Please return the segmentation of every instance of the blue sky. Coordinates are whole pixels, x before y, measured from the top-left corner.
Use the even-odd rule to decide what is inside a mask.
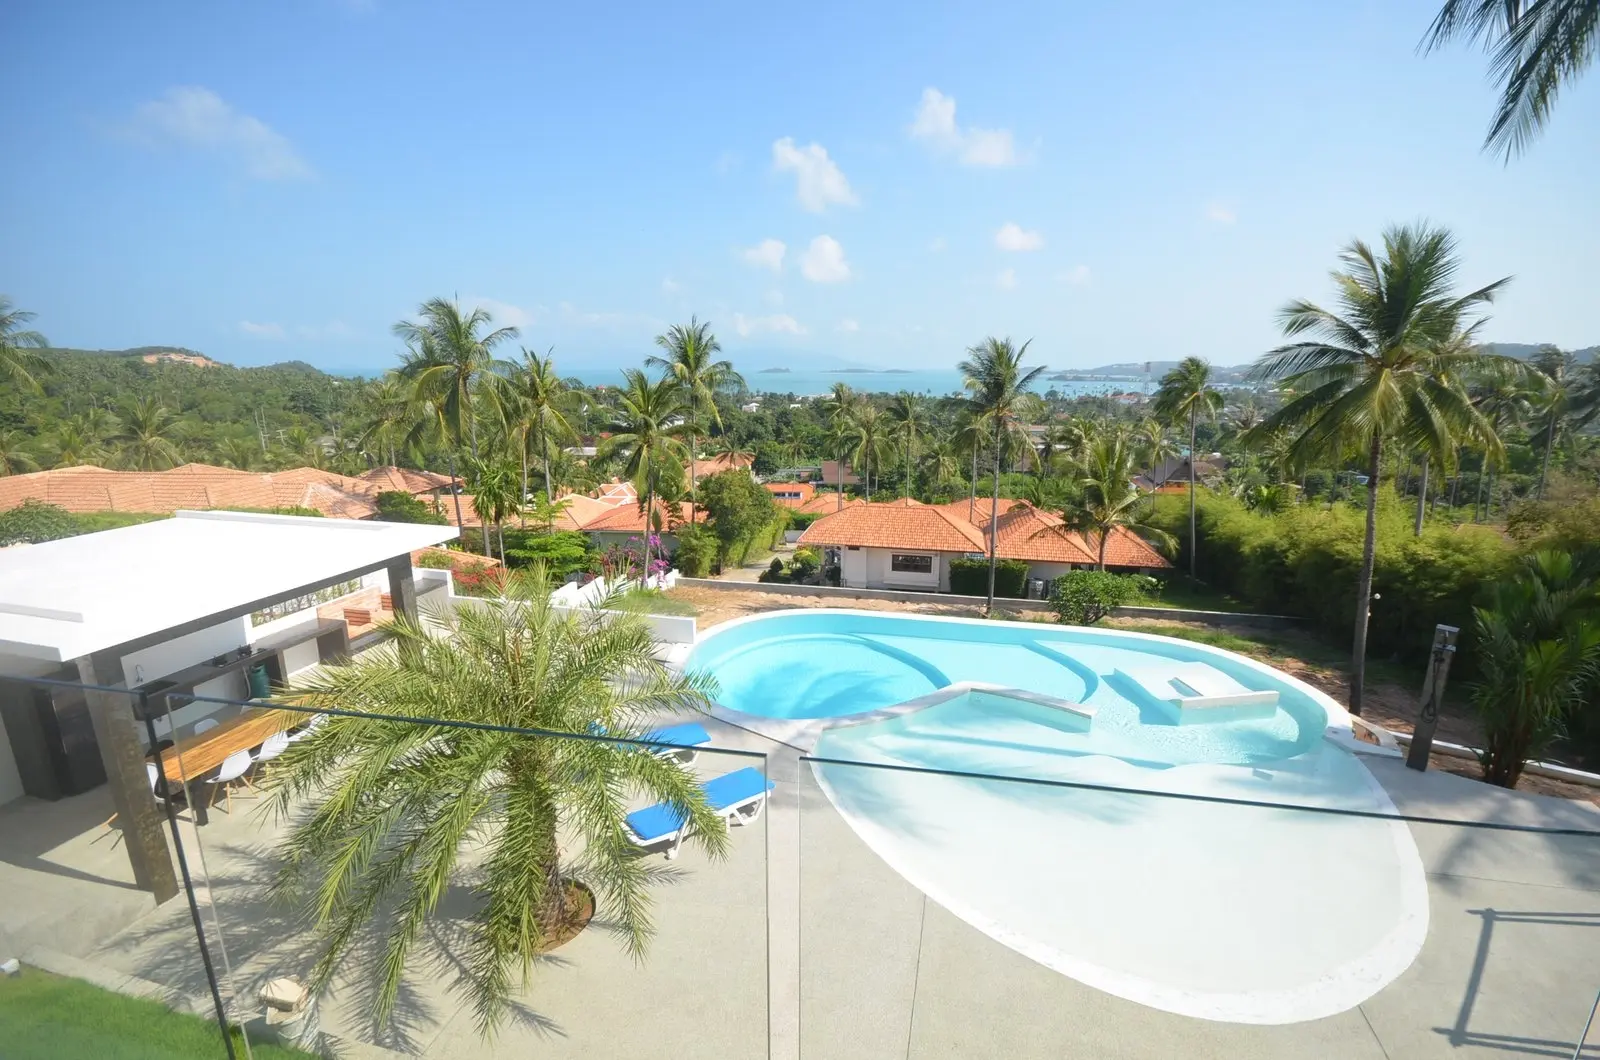
[[[1490,338],[1580,346],[1600,342],[1593,290],[1599,271],[1600,72],[1562,99],[1551,130],[1510,166],[1478,149],[1494,101],[1482,54],[1464,45],[1426,58],[1414,51],[1438,0],[1352,0],[1328,3],[665,5],[600,10],[588,5],[364,2],[61,4],[26,0],[8,7],[0,102],[10,162],[0,174],[0,285],[56,344],[91,348],[174,343],[245,365],[297,358],[333,369],[379,371],[396,357],[390,325],[432,294],[483,302],[566,369],[637,362],[666,323],[708,316],[737,363],[806,365],[811,357],[884,367],[946,367],[987,333],[1033,339],[1038,359],[1056,368],[1198,354],[1224,365],[1248,361],[1275,342],[1274,311],[1291,296],[1325,299],[1337,249],[1353,237],[1375,238],[1386,223],[1427,217],[1454,228],[1466,252],[1465,282],[1516,275],[1488,330]]]

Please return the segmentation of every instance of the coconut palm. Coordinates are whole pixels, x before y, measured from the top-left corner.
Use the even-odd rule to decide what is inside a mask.
[[[904,454],[904,473],[903,496],[910,498],[913,475],[913,459],[921,441],[931,427],[931,412],[926,397],[907,391],[902,391],[891,400],[888,410],[889,434],[891,439],[900,443]]]
[[[152,395],[135,399],[124,411],[121,428],[113,440],[119,443],[119,451],[122,462],[132,469],[149,471],[170,468],[182,461],[179,445],[181,440],[182,426],[171,411]]]
[[[1535,385],[1530,388],[1536,418],[1543,422],[1529,442],[1542,448],[1542,454],[1536,499],[1543,500],[1552,452],[1556,443],[1567,434],[1585,428],[1600,412],[1600,375],[1592,364],[1583,372],[1579,372],[1574,355],[1547,344],[1540,348],[1533,361]]]
[[[507,386],[509,417],[518,438],[517,447],[522,459],[522,496],[527,494],[527,456],[529,444],[537,441],[541,454],[546,504],[553,502],[551,440],[565,441],[576,435],[568,418],[573,406],[569,391],[556,370],[552,354],[542,357],[524,348],[522,362],[512,371]]]
[[[681,462],[687,456],[687,448],[681,438],[687,427],[682,387],[670,376],[654,382],[636,368],[625,371],[625,385],[616,392],[618,408],[612,434],[603,447],[605,455],[618,454],[624,458],[625,473],[634,481],[639,491],[646,521],[647,569],[652,558],[648,553],[652,519],[656,517],[655,504],[661,462],[666,461]]]
[[[1474,653],[1482,678],[1473,691],[1473,701],[1484,727],[1484,749],[1479,756],[1486,782],[1514,788],[1528,759],[1537,758],[1562,731],[1564,721],[1586,702],[1586,692],[1600,673],[1600,628],[1594,579],[1571,555],[1560,552],[1541,552],[1524,557],[1515,575],[1493,586],[1489,605],[1475,609],[1477,640]]]
[[[987,449],[988,429],[987,418],[969,407],[963,409],[958,417],[954,440],[957,449],[970,460],[968,521],[976,524],[976,485],[978,477],[978,465],[980,456]]]
[[[1474,369],[1469,378],[1469,396],[1488,421],[1496,437],[1503,437],[1506,431],[1522,427],[1533,414],[1533,399],[1540,386],[1537,374],[1524,371],[1520,365],[1498,360],[1490,360]],[[1484,520],[1489,517],[1493,503],[1492,481],[1495,467],[1488,447],[1484,447],[1474,508],[1474,522],[1479,518],[1478,513],[1481,504]]]
[[[220,441],[216,450],[217,458],[226,466],[243,471],[251,471],[261,463],[262,453],[256,439],[238,437],[227,437]]]
[[[821,403],[827,421],[828,441],[828,450],[835,455],[838,474],[838,505],[842,509],[844,496],[844,474],[849,450],[853,444],[850,440],[854,433],[854,415],[862,400],[846,383],[835,382]]]
[[[23,327],[35,318],[35,314],[16,309],[8,297],[0,294],[0,380],[17,388],[36,393],[42,391],[37,378],[50,368],[48,359],[33,351],[49,347],[43,334]]]
[[[1349,706],[1352,713],[1361,713],[1366,642],[1375,552],[1377,496],[1385,444],[1391,440],[1438,453],[1461,437],[1473,437],[1497,456],[1502,447],[1487,420],[1468,398],[1459,379],[1488,357],[1469,343],[1483,320],[1468,322],[1470,313],[1493,300],[1509,277],[1458,296],[1451,289],[1460,262],[1454,238],[1443,229],[1421,225],[1393,227],[1384,233],[1381,257],[1362,241],[1354,241],[1341,253],[1342,270],[1335,273],[1340,313],[1300,300],[1290,302],[1279,314],[1286,336],[1311,336],[1279,347],[1263,356],[1251,370],[1256,379],[1275,379],[1295,390],[1295,396],[1263,422],[1255,434],[1286,430],[1291,438],[1288,452],[1297,465],[1359,445],[1367,456],[1368,490],[1363,558],[1357,587]]]
[[[435,297],[421,304],[416,321],[402,320],[393,326],[394,333],[407,343],[409,353],[399,371],[419,396],[439,399],[440,411],[457,446],[467,442],[473,459],[479,458],[477,421],[480,405],[497,407],[495,383],[506,375],[510,365],[494,356],[494,348],[520,334],[515,326],[485,331],[492,323],[491,313],[479,306],[464,314],[457,302]]]
[[[0,477],[40,470],[37,461],[28,448],[28,439],[19,432],[11,429],[0,429]]]
[[[411,424],[414,411],[408,386],[395,372],[389,372],[368,384],[361,397],[360,412],[363,425],[356,444],[377,453],[378,461],[388,466],[396,466],[396,447],[402,443]]]
[[[451,954],[480,1031],[488,1034],[504,1020],[515,991],[528,985],[536,957],[573,925],[580,884],[591,889],[612,933],[635,960],[644,959],[653,934],[651,886],[664,877],[627,839],[624,821],[634,798],[665,802],[684,813],[690,838],[718,860],[727,850],[727,832],[690,769],[633,744],[662,712],[707,709],[712,686],[700,675],[675,673],[656,660],[650,628],[636,615],[552,608],[551,582],[540,567],[513,575],[488,608],[430,610],[421,623],[400,615],[388,629],[393,640],[341,665],[311,668],[287,694],[298,705],[377,715],[386,720],[334,714],[281,757],[268,783],[271,810],[289,822],[272,897],[302,909],[322,942],[311,985],[325,988],[342,969],[373,979],[372,1017],[388,1020],[421,937],[452,885],[472,890],[465,944]],[[362,937],[374,932],[382,939],[383,959],[373,964],[362,955]]]
[[[1132,481],[1137,470],[1136,446],[1122,430],[1111,430],[1098,433],[1088,444],[1078,473],[1070,484],[1073,496],[1061,507],[1065,525],[1056,532],[1080,532],[1096,548],[1098,569],[1105,570],[1108,540],[1120,527],[1155,541],[1163,548],[1171,547],[1171,535],[1145,521],[1153,507],[1153,498],[1139,491]]]
[[[55,466],[62,467],[97,463],[104,459],[106,449],[84,428],[79,419],[75,418],[61,424],[51,438],[50,443],[55,452]]]
[[[961,471],[961,456],[952,440],[940,438],[936,440],[924,450],[921,460],[921,470],[927,483],[934,484],[946,483],[959,479]]]
[[[993,446],[994,478],[988,537],[989,578],[985,614],[992,613],[997,556],[996,552],[1001,462],[1008,436],[1022,429],[1036,402],[1029,388],[1045,370],[1045,366],[1024,370],[1022,363],[1031,341],[1016,347],[1011,340],[990,337],[967,351],[967,358],[956,366],[964,374],[969,407],[974,414],[983,417]]]
[[[1202,358],[1193,356],[1185,358],[1163,376],[1153,402],[1155,414],[1175,424],[1188,423],[1189,538],[1190,577],[1195,579],[1197,570],[1196,547],[1196,437],[1198,421],[1202,415],[1211,420],[1220,412],[1224,404],[1223,396],[1210,385],[1211,366]]]
[[[507,520],[521,511],[517,469],[505,461],[493,459],[471,460],[468,466],[468,488],[487,546],[492,529],[498,539],[501,562],[505,561],[503,526]]]
[[[869,500],[872,494],[872,472],[875,464],[881,465],[885,453],[891,442],[891,424],[881,408],[869,400],[863,400],[856,407],[851,418],[852,440],[849,459],[853,466],[861,469],[865,494]]]
[[[708,322],[700,322],[692,315],[689,325],[673,325],[666,332],[655,337],[655,344],[667,353],[665,357],[653,355],[646,359],[646,365],[660,369],[680,387],[688,425],[690,464],[690,518],[694,515],[696,476],[696,450],[701,428],[714,426],[720,430],[722,422],[714,400],[717,394],[743,385],[744,381],[729,361],[714,359],[722,350]]]
[[[1501,83],[1501,97],[1483,146],[1509,158],[1520,153],[1546,125],[1560,89],[1574,83],[1594,59],[1600,34],[1600,0],[1446,0],[1424,39],[1423,47],[1430,51],[1460,36],[1479,41],[1493,54],[1492,72]]]

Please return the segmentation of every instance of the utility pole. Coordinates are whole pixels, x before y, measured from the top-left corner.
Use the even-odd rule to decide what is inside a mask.
[[[1421,715],[1414,729],[1406,763],[1408,768],[1420,771],[1426,771],[1438,719],[1439,709],[1459,633],[1459,628],[1441,624],[1436,627],[1429,665],[1421,697]]]

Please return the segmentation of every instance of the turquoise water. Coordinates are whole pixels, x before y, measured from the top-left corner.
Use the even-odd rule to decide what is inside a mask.
[[[1015,766],[1017,749],[1044,756],[1103,754],[1151,767],[1204,763],[1254,764],[1290,758],[1314,746],[1328,722],[1324,710],[1305,692],[1228,656],[1184,643],[1059,627],[937,621],[904,616],[794,612],[754,620],[711,635],[696,646],[686,665],[710,674],[719,684],[718,703],[745,713],[780,719],[839,718],[901,703],[958,682],[980,682],[1022,689],[1095,708],[1087,731],[1059,710],[1000,696],[972,694],[887,721],[828,732],[828,747],[840,748],[862,738],[906,764],[966,770]],[[1192,661],[1208,664],[1252,689],[1277,689],[1280,703],[1270,715],[1180,724],[1178,714],[1111,676],[1114,671],[1157,670]]]

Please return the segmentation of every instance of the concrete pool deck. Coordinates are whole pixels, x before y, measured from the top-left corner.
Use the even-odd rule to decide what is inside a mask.
[[[674,864],[682,876],[657,892],[659,936],[647,962],[635,966],[602,931],[589,931],[538,968],[520,1014],[491,1045],[477,1040],[469,1011],[451,991],[452,897],[427,943],[437,960],[410,979],[398,1026],[386,1037],[372,1035],[355,1015],[354,983],[335,988],[322,1022],[353,1046],[348,1055],[386,1055],[354,1046],[377,1041],[425,1056],[650,1057],[902,1058],[1215,1057],[1451,1057],[1570,1056],[1600,981],[1600,841],[1417,824],[1410,827],[1424,864],[1432,913],[1423,952],[1398,980],[1355,1009],[1308,1023],[1268,1027],[1207,1022],[1159,1012],[1088,988],[1000,945],[927,899],[866,847],[827,800],[796,752],[729,724],[708,720],[715,747],[763,751],[778,787],[762,824],[734,831],[730,859],[713,866],[692,846]],[[126,857],[95,829],[109,812],[103,790],[58,803],[22,802],[0,809],[0,940],[7,956],[55,950],[115,975],[153,982],[179,1002],[204,994],[187,908],[181,898],[158,909],[130,885]],[[216,814],[201,834],[215,907],[241,996],[262,976],[295,971],[303,941],[296,926],[261,901],[273,832],[248,813]],[[1504,791],[1443,773],[1413,774],[1396,761],[1367,760],[1402,814],[1600,831],[1600,811],[1591,805]],[[707,775],[747,763],[701,758]],[[1321,915],[1360,917],[1360,909],[1333,908]],[[1600,1033],[1583,1055],[1600,1057]]]

